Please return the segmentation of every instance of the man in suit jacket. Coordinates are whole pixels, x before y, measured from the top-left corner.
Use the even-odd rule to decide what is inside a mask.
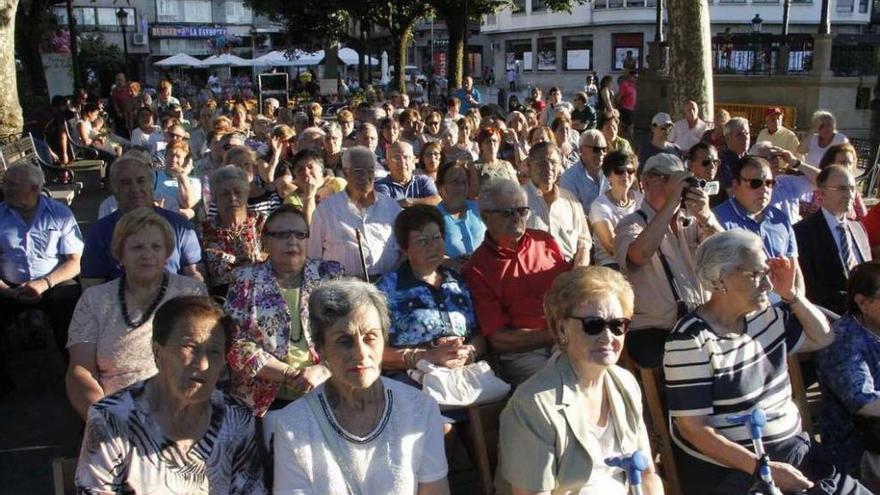
[[[834,165],[823,170],[817,177],[817,183],[823,206],[819,211],[796,224],[794,228],[799,251],[799,261],[806,285],[806,296],[810,301],[840,314],[846,311],[846,287],[850,269],[857,264],[871,260],[871,252],[866,230],[860,222],[846,218],[852,207],[856,189],[855,180],[850,170],[844,166]]]

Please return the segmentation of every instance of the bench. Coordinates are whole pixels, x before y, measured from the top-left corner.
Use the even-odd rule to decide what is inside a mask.
[[[754,131],[759,131],[765,126],[764,119],[764,112],[770,108],[779,108],[783,110],[783,125],[789,129],[793,130],[796,128],[797,116],[797,107],[781,105],[753,104],[746,104],[722,102],[715,102],[715,110],[723,109],[729,112],[731,117],[742,117],[749,121],[750,127]],[[757,132],[752,135],[757,137]]]
[[[69,174],[69,180],[64,183],[47,183],[45,188],[49,196],[70,205],[75,197],[82,189],[82,183],[72,181],[74,171],[96,171],[104,175],[104,165],[102,161],[89,160],[73,162],[67,166],[60,166],[53,163],[48,147],[42,148],[30,133],[21,137],[9,139],[0,147],[0,182],[9,167],[22,163],[40,167],[50,177],[57,176],[62,173]]]

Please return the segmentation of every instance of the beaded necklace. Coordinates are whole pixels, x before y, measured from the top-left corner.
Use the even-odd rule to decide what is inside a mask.
[[[169,278],[166,272],[163,276],[162,282],[157,296],[148,308],[144,311],[140,320],[136,322],[132,321],[128,311],[125,295],[126,275],[123,273],[119,284],[118,295],[123,318],[128,328],[131,329],[136,328],[142,325],[150,318],[161,302],[166,292]]]

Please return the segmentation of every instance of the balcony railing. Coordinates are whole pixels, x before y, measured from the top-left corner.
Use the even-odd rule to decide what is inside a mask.
[[[810,71],[812,67],[813,49],[813,38],[809,35],[794,34],[786,36],[767,34],[721,34],[712,39],[713,53],[713,69],[716,74],[750,74],[763,75],[786,74],[802,74]],[[780,64],[780,55],[787,51],[787,66]]]
[[[880,44],[880,36],[874,35],[839,35],[834,38],[834,44],[832,48],[831,69],[835,76],[864,76],[876,74],[875,50]]]

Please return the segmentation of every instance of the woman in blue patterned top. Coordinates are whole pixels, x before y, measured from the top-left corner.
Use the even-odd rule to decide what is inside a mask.
[[[437,207],[442,216],[441,224],[443,228],[445,243],[445,253],[449,258],[447,266],[460,266],[476,249],[482,243],[486,228],[480,216],[477,202],[468,199],[469,176],[471,172],[466,161],[452,161],[443,164],[438,170],[436,182],[442,201]]]
[[[441,265],[444,259],[444,221],[437,208],[429,205],[416,205],[401,212],[395,221],[394,235],[406,258],[398,269],[383,276],[376,285],[387,297],[392,322],[383,356],[383,369],[391,372],[393,378],[418,386],[404,371],[415,368],[420,359],[451,368],[460,367],[473,362],[486,351],[486,340],[478,334],[472,298],[463,278],[458,272]]]
[[[853,268],[849,274],[847,301],[848,312],[833,325],[836,340],[818,353],[819,381],[822,387],[825,405],[822,409],[822,441],[833,449],[837,457],[850,474],[857,475],[864,484],[876,492],[880,485],[880,263],[868,262]]]

